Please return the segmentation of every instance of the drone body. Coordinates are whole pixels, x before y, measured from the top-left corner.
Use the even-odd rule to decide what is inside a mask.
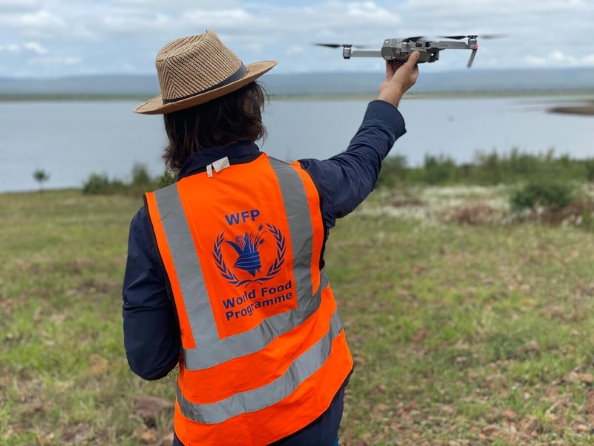
[[[431,63],[438,60],[440,51],[447,49],[466,49],[472,51],[467,66],[470,68],[478,50],[477,35],[469,35],[467,36],[458,35],[454,36],[443,36],[444,38],[457,40],[459,41],[445,40],[428,40],[421,36],[414,37],[385,39],[380,50],[362,50],[352,49],[357,45],[345,44],[317,44],[317,45],[335,48],[343,46],[343,58],[348,59],[355,57],[381,57],[388,61],[401,64],[405,62],[413,51],[418,51],[420,55],[418,63],[422,63],[426,62]],[[497,35],[483,35],[482,38],[493,38],[498,37]],[[460,41],[467,38],[467,41]]]

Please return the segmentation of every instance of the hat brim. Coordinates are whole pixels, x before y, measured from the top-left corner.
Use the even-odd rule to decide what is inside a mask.
[[[236,90],[248,84],[267,72],[274,67],[277,63],[276,61],[262,61],[246,65],[246,74],[240,79],[218,88],[177,101],[169,103],[164,103],[162,96],[158,96],[147,101],[134,110],[136,113],[145,114],[165,114],[181,110],[210,101]]]

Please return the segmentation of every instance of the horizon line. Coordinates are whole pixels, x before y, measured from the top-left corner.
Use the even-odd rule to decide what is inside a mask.
[[[439,70],[424,73],[424,75],[451,73],[486,72],[523,71],[554,71],[577,70],[590,70],[594,71],[594,66],[553,67],[549,66],[545,67],[506,67],[496,68],[492,67],[486,68],[474,68],[470,70],[465,68],[456,68],[449,70]],[[20,76],[0,75],[0,80],[51,80],[73,78],[106,77],[157,77],[155,73],[133,73],[114,72],[110,73],[85,73],[44,76]],[[282,72],[267,73],[265,76],[284,76],[307,75],[344,74],[378,74],[383,75],[383,72],[379,70],[371,70],[367,71],[361,70],[324,70],[320,71]]]

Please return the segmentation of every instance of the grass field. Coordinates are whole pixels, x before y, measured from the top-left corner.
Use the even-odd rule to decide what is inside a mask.
[[[341,221],[331,234],[326,253],[328,268],[356,364],[347,395],[341,437],[342,445],[594,445],[593,347],[594,343],[594,234],[571,226],[552,227],[533,224],[489,223],[468,226],[389,211],[393,203],[388,192],[373,195],[363,208]],[[159,382],[144,382],[129,371],[123,351],[120,290],[125,259],[128,223],[141,202],[138,198],[119,196],[84,196],[78,191],[48,191],[41,193],[0,195],[0,445],[109,445],[170,444],[171,411],[167,408],[148,415],[141,407],[142,397],[152,396],[170,400],[174,394],[173,375]]]

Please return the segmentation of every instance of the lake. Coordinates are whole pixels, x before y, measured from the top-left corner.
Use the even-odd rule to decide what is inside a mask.
[[[143,116],[131,112],[138,103],[125,101],[67,102],[0,102],[0,192],[34,190],[39,188],[32,175],[36,169],[43,169],[51,175],[46,188],[80,187],[92,172],[105,173],[112,178],[128,179],[134,163],[144,163],[153,175],[161,174],[164,170],[160,155],[166,143],[161,116]],[[588,116],[550,114],[545,109],[559,102],[560,98],[475,98],[449,99],[412,99],[402,101],[400,109],[405,118],[408,132],[395,145],[391,153],[404,155],[412,166],[423,162],[425,154],[445,154],[460,162],[471,161],[478,150],[506,152],[515,147],[530,153],[539,153],[554,147],[556,154],[566,153],[575,158],[594,157],[594,117]],[[260,147],[280,159],[326,158],[344,150],[360,124],[368,101],[356,100],[303,101],[270,101],[263,116],[269,135]]]

